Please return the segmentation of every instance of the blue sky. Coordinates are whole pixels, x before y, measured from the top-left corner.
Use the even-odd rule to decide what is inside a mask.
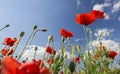
[[[73,45],[74,44],[77,44],[76,39],[82,39],[82,43],[86,42],[85,41],[85,39],[84,32],[82,26],[75,23],[74,19],[76,14],[78,13],[82,13],[89,12],[93,9],[104,11],[106,15],[106,17],[107,18],[98,20],[94,23],[87,27],[91,27],[95,33],[96,27],[96,26],[100,29],[107,29],[108,31],[113,30],[111,33],[112,40],[116,42],[120,42],[120,34],[119,36],[120,28],[120,0],[79,0],[18,0],[20,1],[14,0],[0,0],[0,28],[7,24],[10,24],[10,27],[0,32],[1,33],[0,38],[0,40],[1,44],[5,36],[6,37],[18,37],[20,32],[23,31],[25,32],[25,35],[20,43],[20,46],[23,46],[32,29],[33,24],[37,24],[39,29],[42,28],[47,28],[48,30],[46,33],[38,32],[34,39],[32,43],[34,45],[45,46],[47,42],[47,38],[49,35],[53,35],[54,37],[54,47],[56,47],[57,48],[60,42],[61,36],[60,38],[59,29],[62,28],[63,28],[74,33],[74,36],[71,41]],[[94,38],[95,40],[96,38],[93,34]]]

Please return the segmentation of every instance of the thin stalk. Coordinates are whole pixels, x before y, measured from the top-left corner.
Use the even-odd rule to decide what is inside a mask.
[[[37,48],[36,46],[35,49],[33,60],[34,59],[35,59]]]
[[[87,44],[88,42],[88,38],[85,26],[83,25],[84,32],[85,34]]]
[[[45,50],[43,54],[42,59],[41,61],[43,61],[46,54],[46,50],[50,43],[47,43]],[[41,69],[42,64],[41,62],[40,66]]]
[[[31,33],[30,34],[30,35],[27,40],[25,45],[20,55],[19,55],[17,60],[19,60],[23,54],[27,46],[28,45],[31,38],[35,30],[33,29]]]
[[[15,52],[18,45],[22,38],[21,36],[18,40],[17,44],[16,45],[13,50],[14,51],[12,55],[13,57],[14,52]]]

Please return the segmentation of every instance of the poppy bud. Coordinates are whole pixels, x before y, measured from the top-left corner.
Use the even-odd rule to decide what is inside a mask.
[[[8,24],[4,27],[9,27],[11,25]]]
[[[71,63],[69,65],[69,69],[72,74],[75,70],[75,64],[72,60]]]
[[[20,37],[23,37],[24,36],[24,32],[23,31],[20,33]]]
[[[53,43],[54,39],[53,41],[53,37],[54,36],[50,35],[48,37],[48,42],[49,44],[52,40]]]
[[[77,45],[76,47],[79,52],[80,50],[80,45]]]
[[[109,36],[110,34],[110,32],[105,33]]]
[[[33,28],[33,30],[37,29],[37,25],[34,25]]]
[[[43,32],[46,32],[48,30],[45,28],[41,28],[42,33]]]
[[[35,47],[35,51],[37,51],[38,47]]]

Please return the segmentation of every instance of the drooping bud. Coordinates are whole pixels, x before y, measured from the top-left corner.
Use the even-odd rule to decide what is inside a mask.
[[[52,35],[49,35],[48,38],[48,43],[55,41],[54,40]]]
[[[20,33],[20,37],[23,37],[24,36],[24,32],[23,31]]]
[[[48,30],[45,28],[41,28],[42,33],[43,32],[46,32]]]
[[[11,25],[8,24],[4,27],[9,27]]]
[[[33,28],[33,30],[37,29],[37,25],[34,25]]]

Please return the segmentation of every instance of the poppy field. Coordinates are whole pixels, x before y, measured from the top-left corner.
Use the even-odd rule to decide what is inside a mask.
[[[90,47],[82,48],[80,44],[76,45],[72,45],[71,41],[74,36],[74,33],[63,28],[60,28],[59,33],[61,37],[60,47],[57,48],[60,48],[56,50],[51,44],[52,44],[56,41],[54,41],[54,37],[51,35],[48,36],[48,41],[45,47],[45,52],[41,54],[43,54],[42,59],[36,60],[38,59],[35,59],[38,48],[37,45],[34,49],[35,52],[32,53],[34,53],[33,60],[32,58],[29,62],[28,59],[29,57],[25,59],[20,60],[27,48],[28,47],[35,36],[37,31],[38,31],[37,27],[39,26],[35,25],[34,25],[28,38],[25,42],[25,44],[23,47],[22,51],[18,56],[14,56],[15,53],[14,52],[18,50],[17,47],[18,47],[20,42],[24,37],[25,32],[21,31],[18,38],[15,38],[7,37],[3,39],[2,46],[4,46],[4,48],[1,48],[0,53],[0,74],[120,74],[120,70],[116,68],[111,68],[110,65],[111,64],[113,63],[114,59],[118,53],[116,51],[108,50],[108,48],[104,46],[100,40],[99,39],[99,43],[96,48],[95,46],[94,49],[92,45]],[[90,12],[84,13],[79,13],[75,15],[75,21],[78,25],[83,27],[84,33],[86,40],[86,45],[90,42],[92,42],[92,30],[87,26],[90,25],[97,20],[102,19],[104,19],[104,12],[103,12],[96,10],[91,10]],[[67,62],[68,55],[65,54],[67,49],[69,49],[71,53],[69,60],[71,62]],[[2,30],[10,26],[9,24],[0,30],[1,33],[2,31]],[[41,31],[46,32],[47,30],[43,28]],[[82,67],[81,68],[80,63],[82,63]],[[77,54],[74,52],[78,52]],[[85,35],[88,34],[89,32],[89,35]],[[87,49],[87,53],[86,51]],[[65,44],[66,43],[68,44]]]

